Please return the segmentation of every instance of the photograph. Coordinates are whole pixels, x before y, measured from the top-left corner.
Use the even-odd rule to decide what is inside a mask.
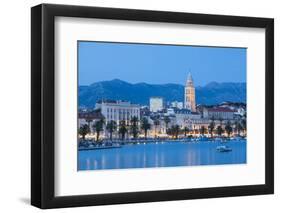
[[[195,46],[185,45],[88,41],[77,41],[78,109],[77,116],[78,120],[77,145],[77,171],[119,169],[156,168],[186,166],[205,166],[243,164],[247,164],[247,99],[246,94],[247,48],[238,47]]]
[[[167,10],[123,7],[88,5],[44,4],[32,6],[31,13],[31,36],[31,75],[26,75],[31,83],[29,103],[31,116],[30,148],[27,154],[31,157],[29,169],[23,171],[30,171],[30,204],[43,209],[122,204],[173,201],[203,199],[233,197],[274,194],[274,127],[275,120],[274,103],[274,18],[260,16],[249,11],[246,15],[233,12],[208,11],[212,6],[203,4],[205,13],[198,13],[198,7],[192,11],[188,5],[187,10],[175,10],[171,7]],[[253,202],[246,206],[250,211],[258,198],[253,196]],[[225,198],[222,211],[232,205]],[[18,89],[12,99],[19,103]],[[8,115],[18,110],[3,110]],[[242,4],[246,7],[253,9],[253,5]],[[197,201],[193,209],[198,209]],[[16,119],[3,119],[11,122]],[[263,207],[273,206],[266,203]]]

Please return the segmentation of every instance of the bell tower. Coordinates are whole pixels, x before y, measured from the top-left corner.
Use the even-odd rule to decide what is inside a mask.
[[[189,73],[188,76],[185,87],[184,105],[184,108],[191,110],[191,112],[196,112],[196,108],[195,95],[195,90],[191,73]]]

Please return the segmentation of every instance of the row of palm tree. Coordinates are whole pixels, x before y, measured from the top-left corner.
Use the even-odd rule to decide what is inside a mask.
[[[208,129],[204,126],[202,126],[198,129],[192,130],[187,127],[182,128],[181,129],[179,125],[172,125],[171,127],[167,129],[167,134],[172,136],[173,138],[177,139],[179,135],[183,134],[186,138],[191,132],[196,134],[200,133],[203,136],[208,133],[212,135],[211,136],[212,138],[215,131],[220,136],[221,136],[223,132],[227,132],[228,136],[229,134],[229,137],[232,131],[232,127],[230,126],[226,126],[226,127],[224,130],[221,126],[217,126],[216,130],[215,128],[211,126],[209,126],[209,132]]]
[[[236,120],[234,124],[234,125],[229,121],[228,120],[224,128],[223,129],[221,125],[216,126],[214,120],[211,120],[210,124],[209,125],[207,129],[205,126],[201,126],[199,130],[192,130],[187,127],[180,128],[180,126],[178,125],[173,125],[169,128],[167,130],[167,134],[172,136],[172,137],[177,139],[180,134],[184,134],[184,135],[186,138],[189,133],[194,132],[196,134],[200,133],[203,136],[208,133],[213,137],[214,133],[215,133],[219,136],[220,136],[224,133],[226,133],[229,138],[233,132],[235,132],[240,136],[241,131],[246,130],[246,127],[245,122],[243,125],[243,120]]]
[[[96,141],[99,141],[100,135],[101,132],[104,131],[104,125],[109,134],[110,140],[112,140],[112,136],[116,131],[118,126],[118,133],[120,136],[122,140],[124,140],[127,133],[129,132],[133,137],[135,139],[137,138],[140,132],[139,127],[139,122],[142,122],[141,123],[140,128],[144,131],[145,137],[146,139],[147,137],[148,130],[152,127],[151,126],[147,118],[144,117],[141,121],[136,117],[134,117],[136,116],[132,117],[129,123],[129,124],[124,120],[123,120],[119,122],[119,127],[116,122],[117,121],[110,120],[106,125],[105,124],[104,119],[101,119],[95,122],[92,126],[93,131],[96,133]],[[87,124],[82,125],[79,129],[78,131],[79,133],[82,137],[83,140],[87,134],[91,133],[90,124],[93,120],[87,120]]]
[[[229,138],[231,134],[231,133],[235,132],[240,136],[241,131],[246,130],[246,126],[244,125],[243,127],[243,120],[236,120],[233,125],[230,121],[227,121],[223,130],[222,125],[215,126],[214,120],[212,120],[209,125],[207,130],[203,125],[200,129],[200,134],[205,135],[208,131],[209,135],[210,133],[212,138],[215,131],[220,137],[224,132],[226,133]]]
[[[127,133],[131,134],[135,140],[137,138],[141,130],[144,132],[145,139],[147,139],[147,132],[151,129],[151,125],[146,117],[144,117],[140,120],[135,116],[128,122],[124,121],[120,121],[118,126],[116,122],[112,120],[106,123],[105,128],[109,134],[110,141],[112,137],[118,128],[118,133],[123,141]],[[231,134],[234,130],[239,136],[241,131],[246,130],[246,118],[242,118],[241,120],[236,120],[234,125],[228,120],[223,130],[222,125],[222,120],[220,121],[220,125],[216,126],[214,118],[211,118],[211,121],[208,127],[203,126],[198,130],[194,130],[196,134],[198,132],[202,135],[209,133],[212,138],[215,131],[220,137],[225,132],[229,138]],[[165,124],[166,134],[170,135],[175,138],[178,138],[179,134],[184,134],[185,138],[192,130],[187,127],[183,127],[182,130],[179,125],[172,125],[169,129],[168,126],[171,120],[168,116],[165,116],[163,120]],[[93,131],[96,133],[96,140],[99,142],[100,134],[104,129],[105,122],[103,118],[94,123],[92,126]],[[89,119],[90,120],[86,120],[88,124],[82,125],[79,129],[79,133],[84,140],[87,134],[91,133],[90,124],[93,121]],[[160,120],[159,117],[154,117],[153,120],[155,136],[156,137],[157,128],[160,124]]]

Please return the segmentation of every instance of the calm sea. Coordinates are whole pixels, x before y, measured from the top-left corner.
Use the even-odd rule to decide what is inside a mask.
[[[186,142],[188,143],[179,142],[151,143],[135,145],[125,145],[121,148],[105,149],[85,151],[78,151],[78,170],[93,170],[114,169],[137,168],[165,167],[188,166],[212,165],[235,164],[246,164],[246,140],[240,140],[238,141],[233,141],[222,144],[218,142]],[[216,147],[220,145],[227,145],[233,150],[229,152],[217,152]]]

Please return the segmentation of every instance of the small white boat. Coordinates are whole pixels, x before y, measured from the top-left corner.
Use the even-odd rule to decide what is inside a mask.
[[[217,151],[222,152],[229,152],[233,150],[230,148],[230,147],[222,145],[223,146],[217,146],[216,149]]]

